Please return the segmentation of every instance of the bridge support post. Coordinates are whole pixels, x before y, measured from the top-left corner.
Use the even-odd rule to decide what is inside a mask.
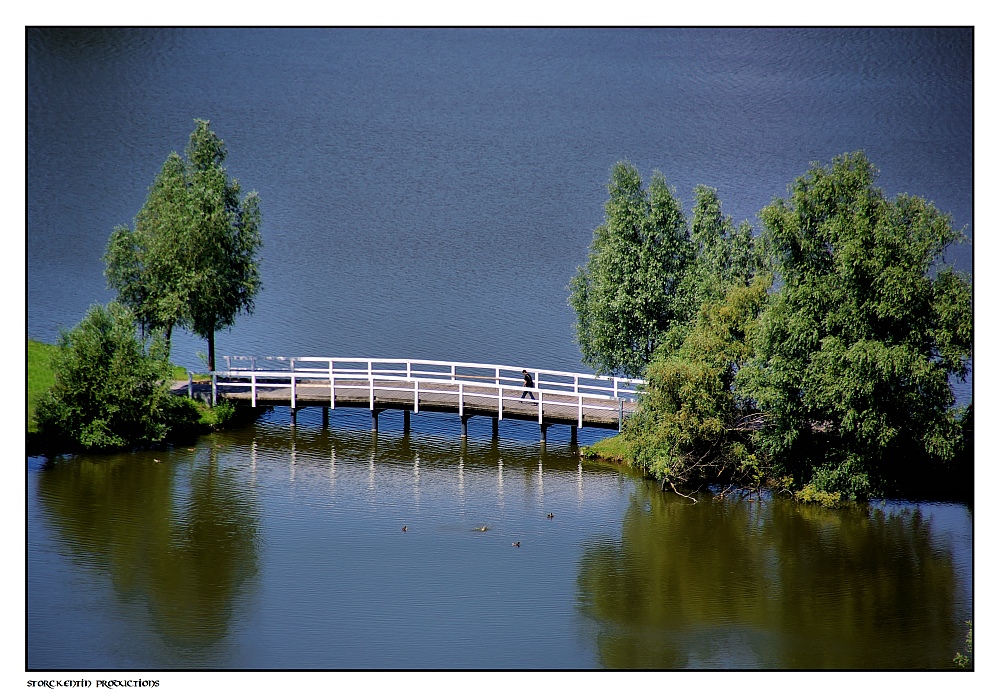
[[[492,417],[492,437],[494,440],[498,439],[498,424],[499,420],[498,417]]]
[[[297,414],[298,409],[295,407],[290,407],[290,422],[292,427],[296,426]]]
[[[573,446],[577,443],[578,429],[577,425],[573,424],[575,425],[571,425],[571,436],[570,441]]]
[[[403,430],[404,434],[408,434],[410,431],[410,410],[403,410]]]
[[[329,407],[324,406],[322,414],[322,424],[323,428],[329,428]]]
[[[461,424],[461,436],[463,439],[467,438],[467,427],[468,421],[470,417],[466,415],[462,415],[460,418]]]
[[[378,432],[378,420],[379,414],[381,410],[371,410],[372,420],[372,426],[371,430],[373,434]]]
[[[540,433],[541,443],[546,443],[546,437],[548,425],[544,423],[540,423]]]

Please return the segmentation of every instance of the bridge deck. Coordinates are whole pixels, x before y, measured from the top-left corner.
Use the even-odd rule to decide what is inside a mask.
[[[521,371],[510,366],[432,361],[397,361],[350,358],[226,358],[227,369],[212,373],[212,398],[250,402],[254,406],[286,405],[294,409],[307,406],[366,408],[372,411],[377,423],[377,412],[390,409],[458,413],[465,420],[472,416],[535,421],[542,426],[556,424],[618,429],[622,420],[635,411],[636,390],[633,383],[617,378],[553,371],[531,370],[535,386],[528,388],[523,387]],[[524,391],[531,392],[535,399],[520,399]],[[234,360],[248,363],[248,367],[233,367]]]
[[[470,416],[483,416],[534,421],[539,421],[538,389],[530,389],[536,400],[523,399],[510,388],[505,388],[501,407],[499,389],[484,386],[464,385],[461,395],[457,387],[452,390],[420,391],[418,400],[414,400],[414,386],[405,382],[379,383],[373,390],[367,382],[337,380],[334,407],[371,408],[374,391],[374,410],[395,409],[399,410],[448,412]],[[613,400],[586,397],[582,398],[582,420],[580,400],[564,395],[542,391],[542,422],[618,429],[619,405]],[[331,406],[329,381],[311,381],[306,384],[296,384],[295,407]],[[291,386],[257,383],[255,402],[257,406],[292,406]],[[240,386],[230,385],[217,387],[217,398],[249,402],[253,401],[251,384]],[[625,418],[634,411],[636,403],[629,401],[622,404]]]

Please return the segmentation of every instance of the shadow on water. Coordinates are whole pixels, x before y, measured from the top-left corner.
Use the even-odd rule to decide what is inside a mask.
[[[182,655],[212,647],[227,636],[239,596],[255,583],[258,572],[259,505],[239,468],[220,463],[216,449],[202,447],[193,452],[182,450],[165,453],[148,452],[96,457],[82,456],[55,458],[38,474],[37,503],[44,520],[51,526],[56,540],[75,564],[109,575],[115,595],[127,606],[139,605],[147,611],[122,613],[137,623],[147,622],[166,644]],[[145,627],[135,625],[134,630],[141,634]]]
[[[959,609],[968,599],[958,598],[959,577],[952,551],[918,507],[827,509],[780,500],[754,502],[701,498],[695,506],[648,483],[638,485],[622,522],[621,542],[590,542],[583,552],[578,579],[581,612],[593,621],[598,657],[605,668],[723,668],[876,669],[949,668],[967,618]]]

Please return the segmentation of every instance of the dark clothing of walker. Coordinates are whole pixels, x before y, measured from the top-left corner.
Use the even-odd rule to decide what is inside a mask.
[[[522,370],[524,378],[524,385],[527,389],[521,394],[521,399],[524,399],[526,394],[530,400],[535,400],[534,394],[528,390],[534,387],[533,380],[531,376],[526,370]]]

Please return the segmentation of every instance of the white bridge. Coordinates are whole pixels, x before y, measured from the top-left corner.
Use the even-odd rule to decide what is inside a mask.
[[[431,411],[458,413],[463,437],[467,435],[467,420],[473,416],[492,416],[494,437],[501,419],[537,420],[544,441],[548,424],[571,425],[573,441],[579,426],[620,429],[623,422],[635,409],[640,380],[529,368],[534,387],[525,387],[521,366],[420,360],[335,357],[262,357],[224,356],[226,368],[211,372],[213,405],[220,399],[247,401],[253,406],[289,405],[294,420],[297,409],[307,406],[323,406],[326,424],[329,410],[340,407],[367,408],[372,412],[372,430],[377,432],[379,412],[389,409],[403,410],[404,431],[408,430],[410,412]]]

